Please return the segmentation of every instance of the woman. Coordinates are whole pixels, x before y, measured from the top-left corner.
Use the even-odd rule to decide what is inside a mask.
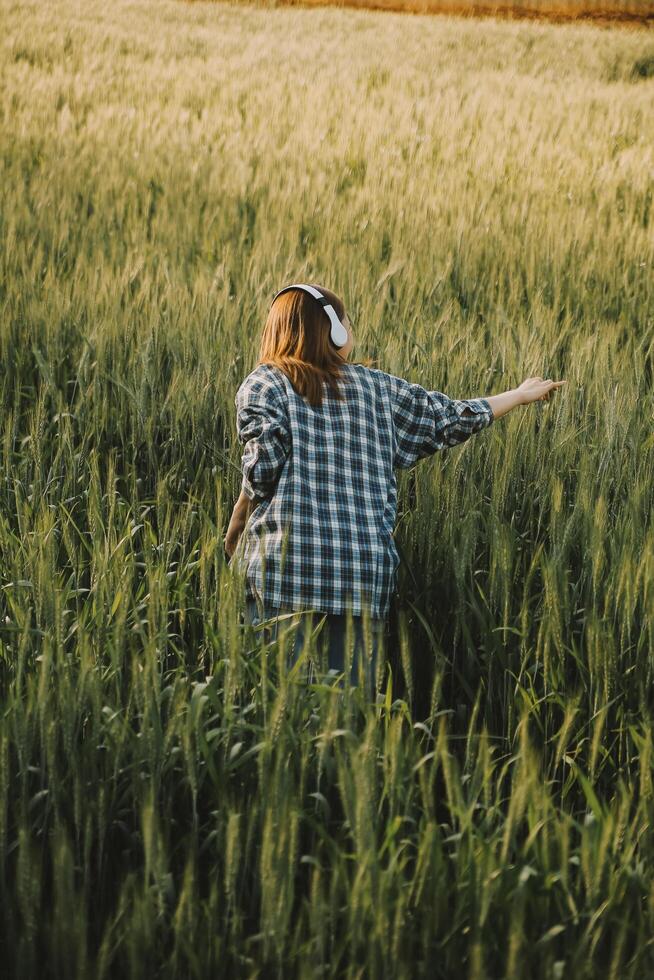
[[[308,611],[298,627],[291,665],[302,653],[306,623],[326,616],[321,635],[326,637],[328,667],[340,675],[346,667],[347,641],[353,629],[354,643],[350,680],[354,685],[362,676],[369,692],[375,682],[379,650],[383,644],[399,558],[393,537],[397,500],[395,469],[408,467],[439,450],[459,444],[517,406],[544,399],[566,382],[528,378],[518,388],[485,398],[456,400],[360,362],[347,361],[355,342],[342,300],[326,287],[297,288],[297,284],[276,295],[264,326],[258,363],[238,389],[235,400],[238,438],[244,444],[242,488],[225,537],[225,551],[231,559],[240,541],[247,582],[246,623],[274,619],[272,637],[287,620],[276,620],[281,613]]]

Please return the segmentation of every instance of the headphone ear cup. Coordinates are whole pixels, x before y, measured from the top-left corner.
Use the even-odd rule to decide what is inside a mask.
[[[348,337],[347,331],[331,305],[327,305],[325,309],[331,324],[330,336],[334,344],[338,347],[343,347],[347,343]]]
[[[346,345],[348,338],[347,332],[342,324],[340,323],[332,325],[331,334],[331,338],[337,347],[342,347]]]

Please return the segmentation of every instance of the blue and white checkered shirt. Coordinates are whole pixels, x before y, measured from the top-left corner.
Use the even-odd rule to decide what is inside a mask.
[[[257,505],[249,517],[233,557],[246,571],[247,597],[260,597],[266,609],[313,609],[321,612],[362,614],[364,605],[375,618],[388,616],[399,558],[393,535],[397,505],[396,468],[406,468],[443,448],[455,446],[492,423],[494,416],[489,402],[483,398],[457,400],[379,370],[344,361],[339,382],[346,398],[340,402],[324,382],[322,407],[313,407],[298,393],[282,370],[261,363],[242,381],[235,398],[238,440],[245,446],[242,458],[242,489]]]

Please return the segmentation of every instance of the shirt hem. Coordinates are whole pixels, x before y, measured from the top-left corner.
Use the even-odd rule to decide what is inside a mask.
[[[344,615],[350,610],[353,616],[363,616],[365,608],[373,619],[388,619],[390,612],[390,598],[386,604],[369,605],[365,606],[361,603],[354,603],[349,606],[343,603],[322,601],[317,605],[312,605],[307,602],[300,601],[290,596],[261,593],[254,594],[249,585],[246,589],[246,598],[251,599],[259,598],[265,608],[273,610],[283,606],[298,612],[306,612],[311,611],[321,614]]]

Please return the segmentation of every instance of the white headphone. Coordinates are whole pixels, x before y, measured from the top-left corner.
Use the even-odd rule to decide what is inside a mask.
[[[282,293],[291,289],[300,289],[305,291],[318,300],[329,318],[331,325],[330,337],[334,344],[339,348],[346,345],[348,338],[348,334],[346,329],[338,317],[334,308],[324,295],[316,288],[307,284],[297,283],[285,287],[278,292],[273,298],[273,302]]]

